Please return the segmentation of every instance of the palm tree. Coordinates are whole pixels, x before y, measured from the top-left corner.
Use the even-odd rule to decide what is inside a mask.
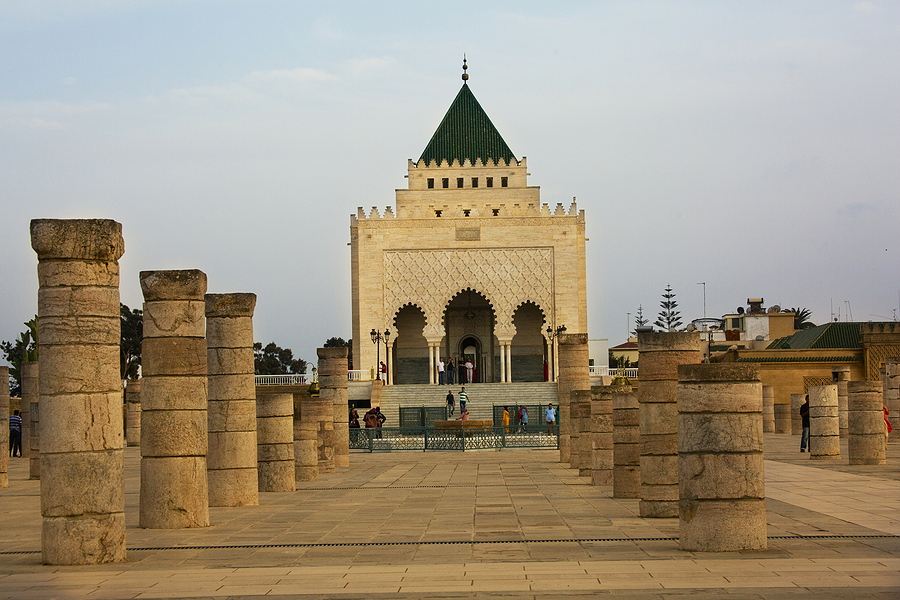
[[[794,319],[794,330],[800,330],[813,328],[817,326],[809,320],[811,316],[811,311],[806,308],[801,308],[791,308],[786,312],[792,312],[795,314]]]

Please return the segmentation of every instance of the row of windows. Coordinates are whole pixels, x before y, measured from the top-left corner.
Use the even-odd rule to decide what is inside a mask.
[[[492,211],[492,216],[499,216],[500,208],[494,208],[490,210]],[[464,217],[469,217],[472,209],[463,209]],[[443,212],[440,208],[435,211],[435,217],[441,217]]]
[[[471,177],[471,188],[479,188],[479,177]],[[494,177],[486,177],[486,187],[490,188],[494,187]],[[435,185],[435,178],[427,178],[427,185],[428,189],[434,189]],[[447,189],[450,187],[450,178],[442,178],[442,188]],[[456,188],[464,188],[464,178],[461,177],[456,179],[457,184]],[[505,188],[508,187],[508,177],[501,177],[501,187]]]

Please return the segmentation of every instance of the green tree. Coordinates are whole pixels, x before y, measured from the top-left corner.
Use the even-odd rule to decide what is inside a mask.
[[[791,308],[786,311],[795,313],[794,320],[794,329],[797,330],[813,328],[817,326],[809,320],[811,316],[811,311],[806,308]]]
[[[289,374],[306,374],[307,361],[301,359],[294,359],[292,351],[286,348],[284,349],[271,342],[264,347],[258,342],[253,345],[255,368],[256,375]]]
[[[637,328],[645,326],[648,322],[647,318],[643,316],[642,305],[639,305],[635,317],[635,329],[631,333],[632,337],[637,337]]]
[[[132,310],[127,306],[120,302],[121,333],[120,354],[120,374],[122,379],[137,379],[139,367],[141,363],[141,353],[143,333],[142,310],[138,309]]]
[[[680,316],[680,311],[675,310],[678,305],[670,284],[668,284],[662,296],[663,300],[660,302],[661,310],[657,319],[654,324],[665,331],[675,331],[683,325]]]
[[[609,367],[618,369],[623,368],[630,368],[634,366],[631,362],[630,358],[623,356],[615,357],[611,349],[609,352]]]
[[[28,328],[19,334],[19,338],[12,342],[4,341],[0,342],[0,350],[3,354],[6,361],[11,365],[9,370],[10,380],[10,395],[15,396],[21,396],[21,363],[26,362],[37,361],[38,355],[37,315],[24,324]]]
[[[351,342],[346,342],[340,337],[332,337],[326,340],[323,347],[327,348],[340,347],[349,347]]]

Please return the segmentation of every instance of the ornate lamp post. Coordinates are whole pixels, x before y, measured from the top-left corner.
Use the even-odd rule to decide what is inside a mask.
[[[383,340],[385,344],[387,356],[387,348],[390,332],[387,328],[383,333],[378,331],[373,328],[370,333],[371,341],[377,345],[376,357],[376,369],[378,374],[376,378],[380,380],[382,375],[380,362],[380,344]]]

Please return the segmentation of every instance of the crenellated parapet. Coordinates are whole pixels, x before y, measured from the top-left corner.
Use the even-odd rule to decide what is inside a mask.
[[[378,207],[372,207],[368,212],[362,207],[358,207],[356,215],[351,215],[351,226],[356,225],[358,221],[389,219],[485,219],[509,217],[576,217],[578,223],[584,223],[585,217],[584,209],[579,210],[574,198],[567,210],[563,203],[557,203],[552,209],[548,203],[530,202],[487,202],[482,204],[466,203],[432,203],[421,205],[409,205],[400,207],[395,215],[393,207],[387,206],[382,215]]]

